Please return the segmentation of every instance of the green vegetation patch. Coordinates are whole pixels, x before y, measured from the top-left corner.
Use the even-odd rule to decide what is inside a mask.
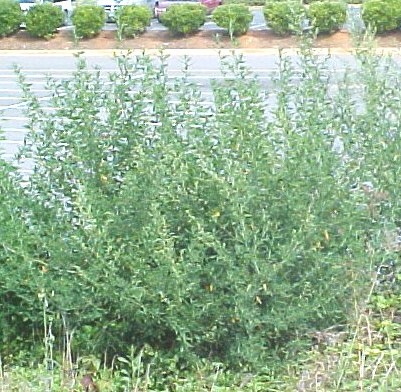
[[[341,28],[346,21],[347,13],[347,9],[346,5],[342,2],[332,1],[322,1],[318,2],[315,2],[310,5],[308,9],[308,16],[311,22],[311,26],[316,29],[318,33],[330,33],[335,31]]]
[[[248,6],[241,4],[229,4],[225,5],[218,6],[214,11],[212,17],[213,21],[220,27],[227,29],[231,39],[235,36],[245,34],[248,30],[253,18],[253,16]]]
[[[45,3],[41,4],[37,4],[30,8],[26,16],[25,20],[26,26],[26,31],[33,36],[43,38],[51,38],[56,31],[58,27],[62,26],[64,19],[64,14],[61,8],[54,5],[50,3]]]
[[[397,0],[386,1],[380,0],[368,0],[363,3],[362,10],[362,18],[366,26],[369,27],[378,33],[382,33],[394,30],[400,27],[401,21],[401,2]]]
[[[18,3],[13,0],[0,0],[0,37],[4,37],[14,33],[18,30],[20,26],[24,19],[22,11]]]
[[[200,27],[202,27],[206,21],[206,7],[201,4],[175,4],[167,8],[167,11],[162,14],[160,18],[162,24],[166,26],[173,34],[184,35],[190,34],[198,31]]]
[[[103,7],[94,5],[78,5],[75,9],[72,15],[72,21],[74,28],[74,34],[76,38],[89,38],[98,35],[102,29],[106,21],[106,14]]]
[[[273,30],[276,34],[283,35],[293,33],[302,33],[306,20],[306,14],[305,7],[297,1],[270,1],[266,3],[263,11],[267,26]]]
[[[117,16],[116,20],[118,28],[122,33],[122,37],[133,37],[139,34],[144,32],[149,25],[152,17],[152,13],[148,7],[144,6],[134,6],[124,6],[117,12]]]
[[[358,49],[353,69],[334,74],[331,58],[318,57],[304,44],[297,58],[280,55],[277,72],[266,83],[251,72],[242,56],[221,58],[222,77],[211,82],[208,98],[192,79],[189,59],[183,59],[182,75],[170,83],[166,57],[126,56],[116,58],[116,70],[106,76],[99,70],[89,69],[83,58],[78,58],[76,71],[68,81],[49,80],[47,87],[51,112],[44,109],[20,71],[19,78],[27,110],[27,137],[19,156],[32,157],[35,169],[23,187],[15,168],[1,160],[0,181],[0,296],[3,307],[0,316],[0,348],[5,369],[39,362],[41,374],[70,374],[90,372],[103,391],[122,389],[164,390],[174,384],[178,390],[211,390],[216,385],[233,390],[267,390],[272,387],[294,391],[304,365],[296,361],[313,346],[312,338],[336,326],[339,332],[349,332],[347,325],[366,325],[354,322],[370,303],[394,316],[399,312],[399,225],[401,213],[398,160],[401,142],[398,130],[401,119],[398,64]],[[372,343],[365,351],[366,361],[376,348],[391,367],[393,348],[377,345]],[[396,326],[384,322],[374,328],[398,340]],[[392,375],[392,368],[379,365],[375,374]],[[347,360],[354,361],[361,351],[353,351]]]

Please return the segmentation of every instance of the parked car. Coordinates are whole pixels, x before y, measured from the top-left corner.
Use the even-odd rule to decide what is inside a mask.
[[[34,0],[19,0],[20,7],[24,14],[26,14],[30,8],[36,4],[36,1]]]
[[[69,23],[70,19],[73,9],[72,1],[70,0],[19,0],[20,7],[23,12],[26,13],[28,12],[30,8],[37,4],[41,4],[45,2],[49,2],[56,6],[60,7],[62,10],[64,14],[64,23],[65,25]]]
[[[145,6],[149,7],[149,9],[153,10],[155,4],[155,0],[96,0],[96,4],[103,7],[106,13],[108,21],[115,21],[116,12],[120,7],[130,5],[138,5]]]
[[[154,15],[158,20],[160,17],[160,15],[166,11],[168,7],[174,4],[200,3],[207,7],[208,13],[210,13],[217,7],[222,4],[222,0],[156,0],[154,10]]]

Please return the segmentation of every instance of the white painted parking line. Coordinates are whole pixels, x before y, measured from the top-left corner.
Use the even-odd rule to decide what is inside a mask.
[[[19,84],[17,80],[15,79],[11,80],[6,80],[8,81],[1,80],[0,83],[2,85],[8,85],[19,86]],[[46,81],[34,80],[33,81],[29,81],[29,85],[43,85],[45,82]]]
[[[61,73],[68,77],[72,77],[72,73],[75,70],[69,69],[52,69],[48,70],[36,69],[23,69],[22,72],[25,76],[32,76],[45,78],[50,75],[50,77],[56,74]],[[190,71],[189,73],[205,73],[209,74],[214,71],[219,72],[220,70],[220,66],[213,69],[198,69]],[[270,72],[278,69],[276,67],[270,67],[266,68],[253,68],[253,72]],[[175,73],[181,73],[184,71],[179,68],[168,68],[168,74]],[[5,78],[10,76],[4,75],[4,73],[9,72],[13,75],[15,75],[15,72],[11,70],[0,70],[0,77]],[[108,69],[102,69],[99,74],[108,73],[114,73],[118,71],[114,68]],[[95,69],[86,69],[84,72],[95,73],[99,71]],[[41,75],[36,75],[36,73],[41,73]]]
[[[9,110],[18,109],[25,103],[23,102],[22,102],[15,105],[5,106],[0,106],[0,112]],[[58,109],[58,108],[50,106],[41,106],[41,110],[48,111],[54,111]],[[2,116],[1,115],[0,120],[4,118],[4,116]]]
[[[11,109],[22,107],[26,104],[24,101],[23,101],[13,104],[12,104],[5,106],[0,106],[0,110],[2,111],[6,110]],[[38,101],[45,101],[51,99],[51,96],[46,96],[42,97],[36,97]],[[19,100],[20,101],[21,101],[21,97],[14,97],[14,98]],[[0,119],[6,119],[7,117],[2,116]],[[3,98],[6,99],[11,99],[9,98]],[[0,100],[2,99],[1,97]]]
[[[1,128],[1,129],[4,133],[8,132],[9,133],[20,133],[25,135],[26,133],[26,129],[24,128],[5,127]]]
[[[11,89],[13,88],[0,88],[0,92],[16,92],[21,93],[21,89],[19,88]],[[48,89],[44,89],[34,88],[35,89],[31,89],[31,91],[36,92],[46,92],[50,91]]]
[[[12,100],[19,100],[22,98],[17,96],[15,97],[9,96],[7,97],[0,97],[0,101],[3,100],[7,101]]]
[[[1,116],[1,120],[8,121],[28,121],[29,119],[28,117],[24,116]]]
[[[0,140],[0,145],[8,145],[6,144],[15,145],[23,145],[24,143],[23,141],[17,140]]]

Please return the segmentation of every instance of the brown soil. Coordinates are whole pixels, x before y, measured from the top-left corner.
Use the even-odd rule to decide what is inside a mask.
[[[137,38],[126,39],[121,42],[117,40],[115,31],[103,31],[96,37],[75,43],[70,31],[62,30],[49,40],[39,39],[31,37],[23,30],[12,36],[0,39],[0,50],[45,50],[96,49],[158,49],[162,47],[172,49],[231,48],[256,49],[273,48],[287,48],[299,46],[295,37],[280,37],[269,31],[250,31],[245,35],[237,38],[236,42],[231,42],[227,35],[210,31],[202,31],[191,36],[178,38],[165,31],[155,31],[147,32]],[[318,48],[334,48],[351,49],[353,45],[350,35],[343,30],[334,34],[318,37],[313,45]],[[401,32],[394,32],[377,38],[377,46],[384,47],[399,48],[401,44]]]

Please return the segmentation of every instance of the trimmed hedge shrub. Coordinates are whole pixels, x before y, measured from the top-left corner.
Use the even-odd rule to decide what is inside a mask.
[[[24,18],[23,14],[19,5],[16,1],[12,0],[0,0],[0,37],[4,37],[13,33],[18,30]]]
[[[42,4],[38,4],[29,9],[25,19],[26,27],[26,31],[33,36],[43,38],[50,38],[57,29],[59,27],[63,24],[64,20],[64,14],[61,8],[54,5],[50,3],[44,3]]]
[[[224,4],[244,4],[250,6],[264,6],[266,2],[266,0],[224,0]]]
[[[80,38],[89,38],[97,35],[102,29],[105,23],[106,19],[106,14],[103,7],[94,5],[83,5],[77,7],[74,11],[72,15],[72,23],[75,29],[75,35]]]
[[[160,19],[162,24],[168,28],[173,34],[182,34],[184,35],[192,33],[198,30],[205,23],[207,10],[205,6],[196,3],[194,4],[179,4],[169,7],[165,13],[161,15]]]
[[[359,4],[363,3],[363,0],[344,0],[345,3],[352,4]],[[323,0],[303,0],[303,3],[306,4],[312,4],[312,3],[321,1]],[[326,0],[329,1],[331,0]],[[279,1],[281,0],[277,0]]]
[[[132,5],[130,6],[124,6],[118,11],[116,21],[118,27],[122,33],[123,37],[132,37],[136,35],[145,31],[151,20],[152,14],[149,8],[145,6],[140,6]]]
[[[253,18],[253,16],[248,6],[241,4],[229,4],[225,5],[222,5],[216,8],[212,15],[213,21],[220,27],[227,29],[231,38],[237,35],[245,34],[249,29],[250,24]]]
[[[302,29],[302,24],[306,16],[305,7],[297,1],[286,1],[284,2],[267,2],[264,8],[264,16],[267,24],[276,34],[283,35],[299,31]]]
[[[318,31],[318,33],[329,33],[339,29],[346,21],[347,13],[347,7],[345,3],[334,1],[318,1],[320,2],[315,2],[310,5],[307,13],[311,22],[312,27]]]
[[[394,1],[372,0],[368,0],[363,3],[362,10],[362,18],[364,23],[366,27],[370,26],[372,28],[378,33],[382,33],[388,31],[394,30],[398,28],[400,24],[400,9],[399,2]]]

